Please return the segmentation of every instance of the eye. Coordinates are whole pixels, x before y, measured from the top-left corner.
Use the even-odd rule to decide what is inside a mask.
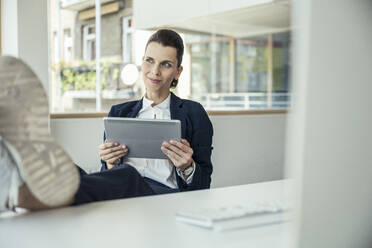
[[[168,62],[165,62],[161,63],[161,66],[165,68],[171,68],[172,66],[172,64]]]
[[[148,57],[146,59],[145,57],[145,62],[149,63],[153,63],[153,59]]]

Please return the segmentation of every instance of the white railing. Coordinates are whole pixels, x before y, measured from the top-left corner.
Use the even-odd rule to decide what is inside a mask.
[[[236,110],[259,109],[286,109],[290,107],[291,100],[290,97],[291,93],[274,93],[270,94],[264,93],[210,93],[206,94],[194,95],[191,98],[199,102],[208,110]],[[269,101],[269,97],[271,97],[271,101]]]

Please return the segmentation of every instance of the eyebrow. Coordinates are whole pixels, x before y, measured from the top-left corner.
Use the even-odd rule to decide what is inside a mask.
[[[165,62],[169,63],[174,64],[176,63],[170,60],[164,60],[159,63],[167,63]],[[155,59],[149,56],[145,56],[145,58],[149,58],[153,60],[155,60]]]
[[[166,63],[175,64],[173,61],[167,60],[165,60],[160,63]]]

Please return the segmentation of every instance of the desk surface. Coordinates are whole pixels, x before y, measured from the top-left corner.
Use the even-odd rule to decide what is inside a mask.
[[[176,221],[175,213],[179,210],[234,204],[242,204],[246,201],[282,200],[287,198],[288,183],[283,181],[273,181],[261,183],[174,194],[135,198],[111,201],[93,203],[75,207],[69,207],[53,210],[26,213],[15,216],[0,219],[0,247],[91,247],[176,247],[185,247],[189,248],[202,247],[286,247],[287,241],[289,224],[279,224],[245,229],[234,231],[217,232],[192,226]]]

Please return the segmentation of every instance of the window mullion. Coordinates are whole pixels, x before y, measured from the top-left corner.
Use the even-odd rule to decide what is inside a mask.
[[[235,38],[231,38],[230,41],[230,69],[229,88],[229,92],[231,93],[235,92],[235,83],[236,73],[235,69],[236,65],[236,40]]]
[[[270,34],[268,36],[268,42],[267,46],[268,52],[267,51],[268,64],[267,91],[267,107],[270,108],[272,107],[272,98],[273,80],[273,36],[274,35]]]

